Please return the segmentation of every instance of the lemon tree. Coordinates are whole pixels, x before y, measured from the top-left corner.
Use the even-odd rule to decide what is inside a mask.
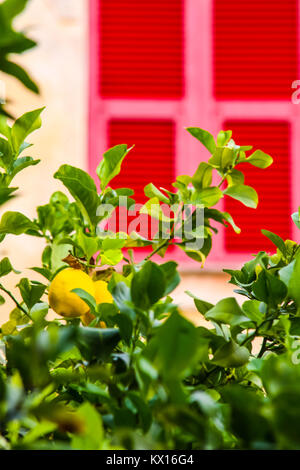
[[[196,326],[186,319],[171,296],[180,281],[177,262],[163,259],[171,246],[178,246],[201,267],[209,255],[220,225],[240,231],[230,215],[213,207],[223,198],[231,197],[252,208],[258,204],[258,194],[246,184],[248,178],[236,167],[245,162],[265,170],[273,161],[269,155],[235,143],[229,130],[221,131],[215,139],[208,131],[195,127],[186,129],[208,152],[206,161],[200,161],[194,175],[178,175],[171,191],[155,187],[151,181],[145,188],[146,202],[140,211],[157,219],[157,235],[151,240],[133,233],[127,234],[98,230],[99,224],[108,221],[119,204],[131,208],[135,193],[129,188],[114,188],[113,179],[122,169],[130,150],[124,143],[108,150],[99,164],[96,178],[100,179],[100,192],[91,176],[82,170],[69,165],[62,165],[54,176],[61,184],[61,190],[54,193],[48,202],[38,207],[33,220],[21,212],[1,211],[0,238],[3,248],[7,237],[23,234],[45,240],[40,265],[32,268],[40,281],[25,278],[6,257],[0,261],[0,449],[158,449],[299,449],[300,383],[300,345],[299,244],[290,240],[283,240],[266,226],[263,232],[274,244],[274,253],[260,252],[239,270],[227,270],[243,301],[227,297],[214,305],[190,292],[195,304],[195,310],[210,323],[209,328]],[[33,171],[38,161],[22,154],[29,148],[28,138],[40,125],[41,109],[27,113],[11,125],[1,120],[0,187],[1,205],[18,193],[13,181],[18,171]],[[188,234],[182,230],[182,218],[164,215],[161,204],[182,209],[186,204],[190,206]],[[16,289],[12,291],[6,287],[6,276],[13,272],[18,279]],[[142,261],[135,262],[135,252],[146,245],[151,249]],[[190,249],[190,241],[202,241],[200,248]],[[13,311],[7,312],[7,297],[14,303]],[[300,229],[299,211],[291,217]],[[2,312],[9,313],[9,321],[1,321]],[[196,217],[200,204],[203,211],[203,219]],[[99,210],[108,204],[111,209],[106,213]]]

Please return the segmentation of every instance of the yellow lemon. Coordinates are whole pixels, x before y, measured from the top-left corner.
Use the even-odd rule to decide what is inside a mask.
[[[70,318],[79,317],[85,314],[90,310],[88,306],[77,294],[70,292],[77,288],[82,289],[94,297],[95,297],[95,285],[91,278],[85,273],[83,271],[71,268],[68,268],[59,272],[52,282],[49,289],[49,303],[52,309],[61,316]]]
[[[113,298],[108,290],[106,281],[99,280],[99,281],[94,282],[95,290],[95,295],[94,295],[97,305],[101,303],[113,303]],[[88,312],[81,316],[81,320],[84,325],[87,326],[95,319],[95,316],[89,312]],[[100,322],[100,327],[102,328],[106,328],[106,326],[105,322]]]
[[[113,303],[113,298],[107,287],[108,286],[107,282],[101,280],[97,280],[99,281],[94,282],[95,288],[95,297],[97,305],[101,303]]]

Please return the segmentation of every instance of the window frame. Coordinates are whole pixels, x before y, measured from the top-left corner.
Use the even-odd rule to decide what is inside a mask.
[[[213,18],[214,0],[184,0],[184,71],[184,96],[180,99],[121,99],[100,97],[99,77],[101,73],[100,60],[100,50],[101,46],[99,30],[100,6],[101,0],[89,0],[89,78],[88,143],[88,167],[90,174],[94,175],[101,155],[108,147],[108,138],[107,125],[113,119],[148,119],[171,119],[175,125],[175,174],[193,174],[201,160],[207,160],[207,151],[185,131],[184,127],[192,126],[203,127],[216,136],[226,119],[249,120],[285,120],[290,123],[291,135],[290,145],[292,166],[291,177],[291,198],[292,210],[296,211],[300,202],[300,185],[297,181],[297,175],[300,175],[300,160],[295,157],[300,154],[300,107],[284,100],[271,101],[223,100],[216,100],[213,89],[214,72],[213,63],[214,31]],[[218,236],[214,236],[212,251],[206,263],[207,270],[215,271],[225,267],[237,267],[249,258],[249,254],[241,253],[228,253],[225,249],[224,227],[220,227]],[[179,250],[166,257],[166,261],[175,256],[182,270],[189,271],[198,271],[200,267]],[[291,238],[300,243],[300,231],[292,224]],[[223,204],[221,200],[217,207],[223,211]],[[300,7],[298,9],[298,25],[300,25]],[[298,59],[298,74],[300,78],[300,63]],[[291,96],[293,91],[291,83]]]

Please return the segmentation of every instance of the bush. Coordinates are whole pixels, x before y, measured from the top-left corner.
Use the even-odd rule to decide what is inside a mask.
[[[292,449],[300,447],[300,373],[298,356],[300,336],[298,279],[300,275],[299,245],[289,240],[285,241],[271,232],[263,232],[274,244],[275,254],[260,253],[239,270],[230,270],[231,281],[247,299],[241,306],[232,298],[223,299],[214,306],[192,294],[197,310],[210,322],[211,328],[196,327],[182,315],[170,296],[180,281],[176,261],[156,263],[151,259],[156,253],[162,257],[173,244],[202,266],[210,251],[217,224],[230,225],[239,232],[230,214],[213,208],[222,197],[233,197],[247,206],[256,207],[258,198],[254,189],[244,184],[244,174],[236,168],[242,161],[265,169],[272,163],[272,158],[259,150],[249,155],[250,147],[240,147],[232,140],[230,131],[220,131],[216,142],[208,132],[198,128],[188,128],[189,132],[207,148],[211,155],[208,162],[201,162],[194,176],[181,175],[175,180],[173,192],[150,184],[144,189],[147,200],[139,212],[156,220],[157,236],[148,239],[137,233],[114,233],[103,227],[120,204],[128,208],[134,203],[132,190],[127,188],[113,189],[108,184],[120,172],[122,163],[130,149],[125,145],[119,145],[107,151],[97,170],[101,189],[99,193],[93,179],[82,170],[68,165],[61,166],[54,177],[62,182],[72,198],[61,192],[54,193],[46,205],[38,207],[34,221],[19,212],[4,212],[0,224],[1,243],[9,235],[25,234],[46,239],[41,265],[32,269],[41,275],[41,283],[22,277],[18,283],[18,298],[0,283],[0,291],[16,303],[8,321],[1,326],[0,347],[0,447],[6,449]],[[18,189],[11,186],[15,174],[39,162],[20,154],[31,145],[25,142],[29,134],[40,126],[40,109],[20,117],[11,127],[1,120],[1,205],[13,196]],[[47,296],[50,283],[58,301],[64,306],[72,294],[73,314],[49,320]],[[95,282],[102,281],[99,297],[91,286],[90,293],[81,288],[82,284],[72,286],[72,272],[79,270]],[[0,278],[15,270],[6,257],[0,263]],[[140,262],[134,262],[135,251],[147,246],[153,250]],[[70,272],[71,284],[52,284],[59,272],[63,279]],[[78,301],[86,306],[86,315],[78,307]],[[300,227],[299,212],[292,219]],[[5,306],[5,297],[0,297],[0,303]]]

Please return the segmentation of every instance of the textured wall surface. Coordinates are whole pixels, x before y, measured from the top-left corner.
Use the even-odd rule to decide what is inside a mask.
[[[67,163],[87,169],[87,142],[88,46],[87,0],[31,0],[28,8],[17,21],[17,26],[29,30],[30,34],[39,44],[37,48],[23,55],[19,62],[28,69],[40,86],[42,94],[38,97],[27,91],[13,79],[9,79],[5,76],[0,77],[6,84],[7,95],[12,101],[8,108],[17,116],[22,113],[44,105],[47,107],[43,114],[43,128],[32,136],[31,140],[34,146],[30,154],[43,160],[39,165],[24,171],[15,181],[20,188],[19,197],[7,204],[3,210],[18,210],[31,217],[35,216],[35,206],[47,202],[52,192],[62,188],[61,184],[52,178],[54,173],[62,163]],[[185,311],[199,321],[199,315],[193,316],[193,301],[184,292],[188,289],[198,296],[212,302],[232,294],[233,287],[227,284],[228,277],[222,274],[207,273],[199,268],[200,275],[184,273],[182,285],[176,290],[175,297]],[[9,256],[15,268],[23,271],[22,275],[38,279],[38,275],[26,269],[39,264],[43,243],[38,239],[22,236],[18,237],[10,236],[0,245],[0,257]],[[8,309],[6,304],[0,308],[0,324],[6,318]],[[6,286],[13,287],[17,279],[15,275],[9,275],[5,282]]]

